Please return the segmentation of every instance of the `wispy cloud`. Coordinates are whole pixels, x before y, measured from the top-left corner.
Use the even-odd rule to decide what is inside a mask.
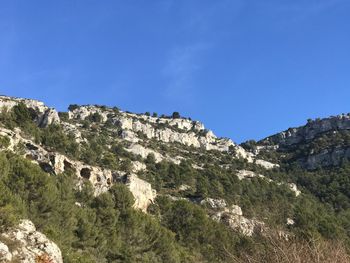
[[[167,99],[173,99],[177,100],[181,99],[182,102],[188,102],[192,100],[194,94],[196,89],[195,80],[195,75],[197,71],[201,69],[201,63],[200,56],[203,52],[209,48],[209,45],[204,43],[197,43],[197,44],[179,47],[176,47],[171,50],[165,66],[163,70],[163,74],[166,79],[167,83],[164,94]]]
[[[163,75],[167,82],[164,95],[167,99],[175,100],[179,103],[191,103],[196,94],[197,88],[196,74],[201,70],[205,62],[205,54],[213,48],[219,40],[221,35],[226,32],[223,28],[241,11],[243,0],[237,0],[205,1],[198,0],[190,1],[181,1],[165,0],[164,7],[170,12],[174,11],[181,14],[181,22],[178,29],[178,34],[186,37],[190,36],[191,41],[186,45],[178,44],[169,51],[163,71]]]

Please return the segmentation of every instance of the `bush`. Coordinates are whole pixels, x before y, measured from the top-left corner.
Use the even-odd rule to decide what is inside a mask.
[[[70,106],[69,104],[68,110],[70,111],[74,111],[74,110],[79,108],[79,105],[75,104],[71,104]]]
[[[69,121],[69,116],[68,112],[59,112],[58,114],[61,120],[66,122]]]
[[[7,137],[0,136],[0,148],[5,149],[9,147],[10,143],[10,139]]]
[[[102,118],[101,114],[97,113],[99,112],[94,112],[96,113],[90,114],[90,116],[88,118],[89,121],[93,122],[98,123],[102,122],[103,118]]]
[[[180,113],[178,112],[173,112],[172,117],[174,119],[181,118]]]

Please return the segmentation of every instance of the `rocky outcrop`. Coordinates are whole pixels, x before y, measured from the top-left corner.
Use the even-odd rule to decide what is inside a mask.
[[[260,178],[269,182],[270,183],[275,183],[280,186],[284,185],[288,187],[290,191],[292,191],[295,195],[296,197],[300,195],[301,193],[301,191],[297,188],[296,184],[292,183],[288,183],[276,182],[264,176],[265,175],[258,174],[252,171],[246,170],[239,170],[236,175],[237,176],[239,180],[256,178]]]
[[[267,228],[263,222],[256,219],[251,219],[244,217],[241,207],[235,204],[228,206],[225,200],[223,199],[206,198],[201,200],[189,198],[170,196],[172,195],[165,195],[174,201],[186,201],[198,204],[208,209],[208,214],[213,220],[224,224],[236,231],[246,236],[251,236],[255,233],[263,233]]]
[[[275,164],[267,161],[265,160],[257,159],[256,154],[245,150],[244,148],[238,145],[237,144],[234,148],[235,154],[237,158],[242,158],[246,160],[247,160],[248,163],[254,163],[266,169],[271,169],[279,167],[279,164]]]
[[[209,198],[205,198],[199,203],[202,205],[208,206],[212,209],[224,209],[227,205],[225,200],[223,199],[217,199]]]
[[[288,156],[292,156],[292,160],[299,164],[304,168],[311,170],[323,167],[336,166],[340,165],[342,161],[350,159],[350,146],[348,142],[346,132],[350,132],[350,114],[344,115],[345,114],[322,119],[311,120],[304,126],[289,129],[283,132],[276,134],[258,142],[257,151],[278,152],[284,157],[287,156],[285,161],[289,161]]]
[[[242,208],[237,205],[232,205],[228,207],[225,200],[219,199],[206,198],[201,201],[201,205],[205,205],[206,207],[211,209],[210,215],[213,220],[220,222],[225,224],[234,230],[237,231],[246,236],[251,236],[255,233],[262,233],[265,229],[265,224],[259,220],[253,219],[249,219],[243,216]]]
[[[156,191],[152,189],[151,184],[143,180],[142,180],[135,175],[130,174],[126,176],[126,180],[125,183],[133,194],[135,201],[134,207],[143,211],[144,212],[146,212],[149,205],[154,202],[154,200],[156,196]]]
[[[260,174],[255,173],[255,172],[247,170],[239,170],[236,175],[237,175],[237,176],[239,180],[255,178],[256,177],[260,178],[264,178],[266,177]],[[268,180],[270,180],[269,178]]]
[[[88,165],[82,162],[70,159],[64,155],[56,152],[50,152],[39,145],[34,143],[31,141],[20,136],[20,131],[12,131],[4,128],[0,128],[0,135],[9,138],[10,142],[7,149],[15,152],[18,145],[25,145],[21,148],[24,157],[39,165],[44,171],[58,175],[66,171],[73,171],[76,175],[78,183],[76,187],[81,188],[84,183],[84,181],[89,180],[94,188],[94,194],[98,195],[107,191],[115,182],[125,182],[121,179],[127,174],[121,171],[114,171],[96,166]],[[145,200],[153,200],[156,194],[154,190],[152,190],[150,184],[140,179],[135,175],[131,174],[128,185],[131,192],[135,198],[135,207],[144,211],[148,208],[144,208],[151,202]],[[145,169],[145,165],[136,161],[133,165],[134,172]],[[149,195],[150,190],[152,194]]]
[[[304,159],[300,160],[300,163],[306,168],[310,170],[313,170],[321,167],[336,166],[340,165],[344,159],[350,159],[350,147],[345,147],[339,146],[329,149],[325,149],[321,151],[322,152],[316,154],[312,154],[308,156]]]
[[[232,152],[235,157],[245,159],[251,163],[255,162],[259,165],[267,169],[271,169],[279,165],[262,160],[256,160],[255,155],[247,151],[243,148],[235,144],[231,139],[225,138],[219,138],[211,131],[206,129],[202,123],[183,118],[174,118],[164,117],[158,118],[140,114],[133,114],[109,108],[96,106],[79,106],[69,112],[69,118],[73,119],[84,120],[95,114],[99,115],[102,122],[108,122],[113,125],[120,133],[121,138],[134,144],[128,150],[145,158],[149,153],[139,146],[139,141],[146,140],[157,140],[166,143],[176,143],[206,150],[213,150],[223,152]],[[161,161],[162,157],[155,153],[157,162]]]
[[[268,144],[279,145],[280,147],[284,147],[303,142],[312,140],[321,134],[331,131],[346,130],[350,130],[350,114],[345,115],[332,116],[328,118],[312,120],[309,120],[307,124],[303,126],[296,128],[291,128],[285,131],[269,137],[259,142],[263,144]]]
[[[321,119],[309,120],[305,126],[301,126],[296,128],[292,128],[269,137],[259,142],[259,144],[264,144],[271,145],[268,147],[274,147],[275,150],[281,148],[290,146],[296,144],[303,143],[311,141],[321,135],[331,131],[335,132],[345,130],[350,130],[350,114],[344,115],[333,116],[328,118]]]
[[[0,234],[0,262],[10,262],[33,263],[42,262],[63,263],[62,255],[60,250],[58,246],[47,238],[46,236],[37,230],[32,222],[28,220],[22,220],[20,224],[15,228],[10,229],[4,233]],[[47,261],[40,261],[40,259],[44,259]]]
[[[37,124],[41,127],[45,127],[53,123],[59,123],[60,121],[60,117],[59,119],[58,113],[55,109],[47,107],[44,103],[36,100],[17,98],[12,97],[0,96],[0,111],[3,110],[9,110],[20,103],[23,103],[27,108],[32,109],[35,113],[36,115],[35,120]]]
[[[212,131],[205,130],[204,125],[200,122],[182,118],[157,118],[140,114],[133,114],[120,111],[117,112],[109,108],[103,108],[95,106],[81,106],[69,112],[69,118],[83,120],[92,115],[97,113],[100,115],[103,122],[108,120],[123,131],[121,134],[123,139],[133,142],[138,142],[139,138],[138,133],[141,133],[149,139],[155,139],[166,143],[175,142],[189,146],[211,150],[228,151],[230,146],[236,145],[230,140],[217,138]]]
[[[264,160],[258,159],[256,159],[255,161],[255,165],[256,164],[265,168],[266,169],[271,169],[276,168],[281,166],[279,164],[275,164]]]
[[[0,241],[0,262],[8,262],[12,261],[12,254],[9,249],[8,246]]]
[[[139,144],[135,144],[137,143],[131,145],[127,148],[126,149],[127,151],[133,153],[134,155],[138,155],[145,159],[150,155],[153,155],[155,159],[156,162],[159,162],[166,158],[165,157],[159,153],[151,149],[149,149]]]
[[[181,156],[177,156],[173,158],[169,156],[165,156],[149,148],[147,148],[139,144],[135,143],[133,143],[127,148],[125,150],[135,155],[137,155],[145,159],[150,155],[154,155],[154,160],[157,164],[158,163],[164,160],[171,162],[175,164],[180,164],[183,159],[186,159]],[[138,163],[134,163],[134,168],[135,172],[146,169],[146,167],[143,163],[142,168],[142,170],[139,161]]]
[[[231,228],[238,231],[242,234],[246,236],[251,236],[255,233],[261,233],[265,231],[265,224],[261,221],[253,219],[249,219],[243,216],[244,215],[239,215],[227,212],[225,212],[220,215],[220,221],[224,223],[230,227]]]

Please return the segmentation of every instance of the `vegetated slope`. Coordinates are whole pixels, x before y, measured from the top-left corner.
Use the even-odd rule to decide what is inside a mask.
[[[0,104],[0,189],[0,220],[1,232],[5,233],[16,227],[22,219],[30,219],[37,228],[60,247],[64,262],[288,262],[349,262],[347,253],[349,234],[348,196],[343,182],[323,184],[325,178],[338,177],[346,181],[347,164],[333,170],[312,172],[291,165],[276,152],[263,154],[252,151],[253,145],[247,151],[227,138],[218,138],[201,123],[183,118],[176,113],[169,117],[152,114],[134,114],[102,106],[84,106],[70,105],[69,112],[59,113],[37,101],[0,97]],[[0,236],[0,242],[8,247],[10,252],[17,250],[9,242]]]
[[[308,190],[322,202],[331,205],[334,210],[345,215],[350,205],[349,179],[350,137],[350,115],[343,114],[323,119],[308,120],[306,125],[295,128],[291,128],[285,131],[266,138],[258,142],[251,141],[241,144],[245,149],[254,152],[260,158],[264,158],[271,161],[277,161],[281,166],[284,172],[284,179],[291,180],[296,183],[299,187]]]

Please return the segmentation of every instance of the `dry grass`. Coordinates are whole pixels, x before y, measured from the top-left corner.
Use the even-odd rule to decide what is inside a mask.
[[[38,255],[35,260],[36,263],[54,263],[54,260],[50,258],[50,256],[46,254],[40,254],[42,255]]]
[[[267,246],[261,251],[255,251],[251,254],[243,254],[238,262],[257,263],[265,262],[271,263],[275,262],[282,263],[350,263],[350,258],[344,245],[337,241],[316,240],[309,242],[295,240],[289,241],[283,241],[275,236],[266,236]]]

